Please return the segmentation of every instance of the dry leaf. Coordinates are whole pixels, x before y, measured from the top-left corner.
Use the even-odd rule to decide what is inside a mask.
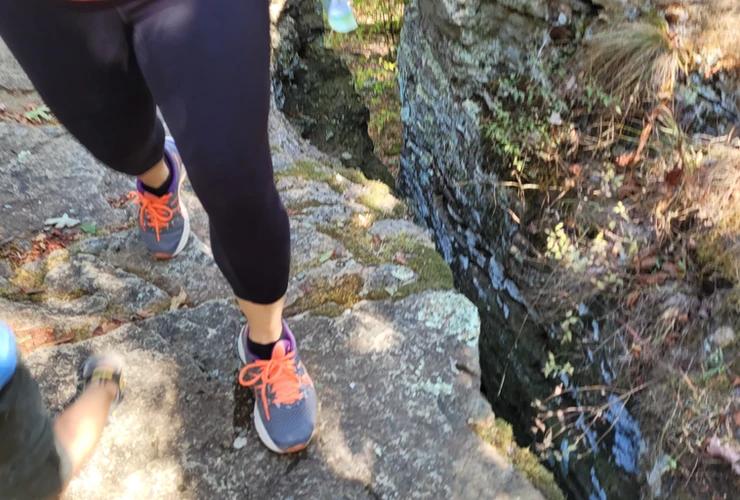
[[[637,279],[638,284],[645,286],[649,286],[660,285],[664,283],[669,277],[669,275],[662,271],[651,274],[644,274],[640,275]]]
[[[721,458],[731,464],[734,473],[740,475],[740,450],[735,443],[722,444],[720,440],[716,435],[710,439],[707,449],[707,453],[712,456]]]
[[[137,316],[142,319],[146,319],[154,316],[154,313],[150,311],[145,310],[141,309],[143,310],[138,310],[136,313]]]
[[[549,118],[549,123],[556,126],[559,126],[563,124],[563,121],[561,116],[559,112],[552,112]]]
[[[661,266],[662,270],[667,272],[671,277],[676,278],[682,276],[682,271],[675,263],[671,262],[664,262]]]
[[[404,253],[399,251],[395,254],[394,259],[395,262],[402,265],[406,265],[407,263]]]
[[[649,271],[654,268],[657,264],[657,256],[649,256],[642,259],[637,259],[637,264],[634,266],[640,271]]]
[[[640,295],[640,291],[638,290],[633,290],[627,297],[626,302],[627,308],[633,308],[635,304]]]
[[[620,167],[625,168],[629,166],[632,162],[635,156],[635,152],[630,152],[628,153],[624,153],[618,156],[615,160],[616,164]]]
[[[170,306],[170,311],[175,311],[179,309],[187,300],[187,294],[183,287],[178,295],[172,298]]]
[[[736,427],[740,427],[740,411],[738,411],[738,412],[734,414],[733,419],[734,423]]]
[[[372,238],[374,249],[376,250],[380,249],[380,248],[382,244],[382,240],[380,236],[376,234],[377,235],[373,235],[373,240]]]
[[[44,224],[46,226],[53,226],[57,229],[70,228],[77,226],[81,222],[78,220],[70,217],[65,212],[61,217],[45,219]]]
[[[641,155],[646,145],[651,132],[653,128],[653,122],[655,115],[655,111],[650,118],[650,122],[646,125],[641,134],[637,150],[635,156],[632,160],[632,166],[636,165],[641,159]]]
[[[683,176],[683,170],[679,168],[676,168],[672,170],[665,173],[664,177],[665,181],[669,186],[674,187],[679,183]]]

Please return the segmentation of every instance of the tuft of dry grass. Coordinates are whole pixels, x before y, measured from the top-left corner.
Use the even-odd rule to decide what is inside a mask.
[[[624,102],[629,102],[630,96],[639,95],[654,101],[672,94],[680,64],[679,50],[665,22],[658,17],[639,21],[619,24],[596,34],[586,47],[585,56],[586,72],[599,83],[602,88],[616,98]]]
[[[703,227],[698,236],[697,257],[706,274],[717,272],[720,276],[733,282],[740,282],[740,151],[734,148],[715,144],[703,160],[695,182],[691,183],[687,193],[696,209],[696,216]]]

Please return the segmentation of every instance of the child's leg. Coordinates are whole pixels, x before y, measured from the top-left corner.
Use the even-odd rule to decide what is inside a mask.
[[[59,415],[54,425],[44,407],[38,386],[25,365],[20,362],[13,376],[0,392],[0,490],[3,500],[22,500],[48,498],[59,494],[89,458],[99,441],[113,406],[122,399],[121,362],[114,358],[93,358],[86,366],[86,386],[79,398]]]
[[[54,432],[57,440],[65,452],[70,464],[70,477],[76,475],[87,460],[92,454],[101,437],[109,416],[111,405],[117,397],[118,387],[115,383],[111,382],[104,385],[96,385],[87,387],[76,401],[61,413],[54,424]]]

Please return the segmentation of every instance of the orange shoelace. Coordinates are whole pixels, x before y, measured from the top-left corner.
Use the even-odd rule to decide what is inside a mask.
[[[260,392],[267,419],[270,420],[269,405],[267,394],[268,386],[271,386],[271,391],[274,396],[273,403],[278,404],[292,404],[304,398],[301,388],[301,383],[307,383],[305,377],[301,377],[297,372],[294,360],[296,351],[292,351],[282,356],[273,353],[273,358],[269,360],[257,360],[253,363],[246,366],[240,371],[239,381],[242,386],[249,387],[255,386]],[[249,381],[248,379],[251,370],[258,370]]]
[[[146,228],[151,227],[155,229],[157,241],[160,241],[160,231],[168,227],[175,213],[168,205],[169,200],[173,196],[172,192],[161,197],[150,195],[137,191],[133,191],[129,194],[129,198],[135,203],[140,206],[139,217],[139,221],[142,227]]]

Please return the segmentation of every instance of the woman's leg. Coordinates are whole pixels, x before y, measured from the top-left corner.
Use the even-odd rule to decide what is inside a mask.
[[[74,8],[69,2],[49,0],[0,0],[0,34],[32,81],[35,87],[60,121],[91,153],[111,168],[132,175],[142,175],[163,159],[164,129],[156,119],[156,109],[131,47],[131,32],[115,9],[95,10]]]
[[[275,342],[280,336],[280,302],[287,289],[290,260],[290,238],[288,217],[275,188],[268,136],[268,120],[270,93],[270,50],[268,0],[156,0],[129,12],[123,9],[134,25],[134,42],[138,59],[150,88],[177,142],[194,189],[210,218],[215,258],[241,301],[252,325],[252,334]],[[263,316],[274,318],[263,326]]]
[[[194,189],[209,216],[214,257],[235,291],[249,324],[248,339],[244,339],[243,361],[256,363],[252,379],[262,378],[266,368],[257,362],[261,359],[283,360],[287,363],[280,377],[291,377],[288,384],[276,383],[274,389],[285,392],[257,407],[263,416],[261,436],[270,447],[282,452],[305,446],[313,431],[316,404],[313,389],[300,361],[290,353],[296,350],[293,337],[282,322],[282,310],[289,277],[290,255],[290,234],[288,217],[275,187],[268,134],[268,119],[270,96],[270,28],[268,0],[155,0],[135,8],[123,7],[122,12],[133,23],[136,54],[147,82],[177,142]],[[262,380],[269,386],[274,380]]]
[[[186,214],[181,210],[176,190],[177,182],[166,183],[179,175],[163,158],[165,138],[163,125],[156,117],[155,104],[141,72],[132,45],[132,29],[122,18],[119,11],[105,2],[95,3],[94,9],[64,0],[0,0],[0,34],[29,76],[36,88],[59,120],[91,153],[108,166],[118,171],[138,177],[140,181],[137,200],[141,205],[140,232],[148,248],[157,257],[168,258],[181,251],[187,241],[188,227]],[[166,215],[162,217],[153,217],[157,213]]]

